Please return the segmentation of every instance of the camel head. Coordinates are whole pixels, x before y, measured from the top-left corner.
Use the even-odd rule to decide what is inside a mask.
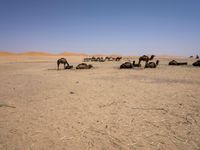
[[[150,60],[152,60],[155,56],[156,55],[151,55]]]
[[[90,63],[88,66],[89,69],[93,67]]]

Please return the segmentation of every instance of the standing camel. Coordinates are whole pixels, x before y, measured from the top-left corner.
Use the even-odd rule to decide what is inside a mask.
[[[156,55],[151,55],[151,57],[149,57],[145,55],[144,55],[140,57],[139,60],[138,64],[142,63],[140,62],[142,61],[146,61],[144,62],[148,63],[150,59],[151,61],[155,56]]]
[[[57,60],[57,70],[59,70],[59,66],[60,64],[64,64],[64,70],[66,68],[65,65],[67,64],[68,67],[69,65],[69,64],[65,58],[61,58]]]

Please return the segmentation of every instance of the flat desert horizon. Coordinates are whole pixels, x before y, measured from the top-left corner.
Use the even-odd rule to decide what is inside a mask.
[[[67,149],[71,150],[88,149],[116,150],[117,149],[125,150],[129,149],[150,150],[168,150],[172,149],[193,150],[200,150],[200,94],[199,90],[200,86],[200,68],[191,65],[197,60],[193,58],[163,57],[155,57],[153,61],[160,60],[160,64],[154,69],[144,68],[144,62],[141,68],[127,69],[119,69],[119,66],[126,61],[138,60],[138,57],[125,57],[119,62],[112,61],[100,62],[87,62],[95,67],[87,70],[75,70],[76,65],[82,62],[85,55],[58,55],[54,56],[38,55],[10,55],[2,54],[0,57],[0,149],[6,149],[11,150],[17,149],[21,150],[52,149]],[[56,61],[61,57],[65,57],[74,68],[69,70],[64,70],[61,63],[60,68],[58,72]],[[169,66],[168,62],[173,59],[189,62],[187,66]]]

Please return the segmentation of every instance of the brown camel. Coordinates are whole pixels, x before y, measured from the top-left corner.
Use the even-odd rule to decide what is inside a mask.
[[[151,55],[151,57],[146,56],[148,55],[144,55],[140,57],[139,60],[138,64],[142,63],[140,62],[142,61],[146,61],[144,62],[148,63],[150,59],[151,61],[155,56],[156,55]]]
[[[105,57],[105,62],[106,60],[109,61],[114,61],[116,59],[112,57]]]
[[[92,60],[92,58],[85,58],[84,57],[83,62],[88,62]]]
[[[76,69],[89,69],[93,67],[91,64],[87,65],[86,63],[82,63],[78,65],[77,65]]]
[[[60,64],[64,64],[64,68],[65,70],[66,66],[65,67],[66,63],[68,67],[69,65],[69,64],[65,58],[61,58],[57,60],[57,68],[59,71],[59,66]]]
[[[123,58],[121,57],[117,57],[116,56],[115,61],[119,61]]]
[[[159,62],[159,60],[157,60],[155,64],[155,62],[152,62],[146,63],[145,68],[156,68],[158,66]]]

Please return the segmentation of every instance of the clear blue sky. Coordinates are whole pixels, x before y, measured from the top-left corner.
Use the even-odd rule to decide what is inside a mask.
[[[116,53],[128,55],[155,54],[190,55],[200,53],[200,0],[0,0],[0,51],[20,52],[29,51],[43,51],[56,53],[66,51],[88,53]]]

